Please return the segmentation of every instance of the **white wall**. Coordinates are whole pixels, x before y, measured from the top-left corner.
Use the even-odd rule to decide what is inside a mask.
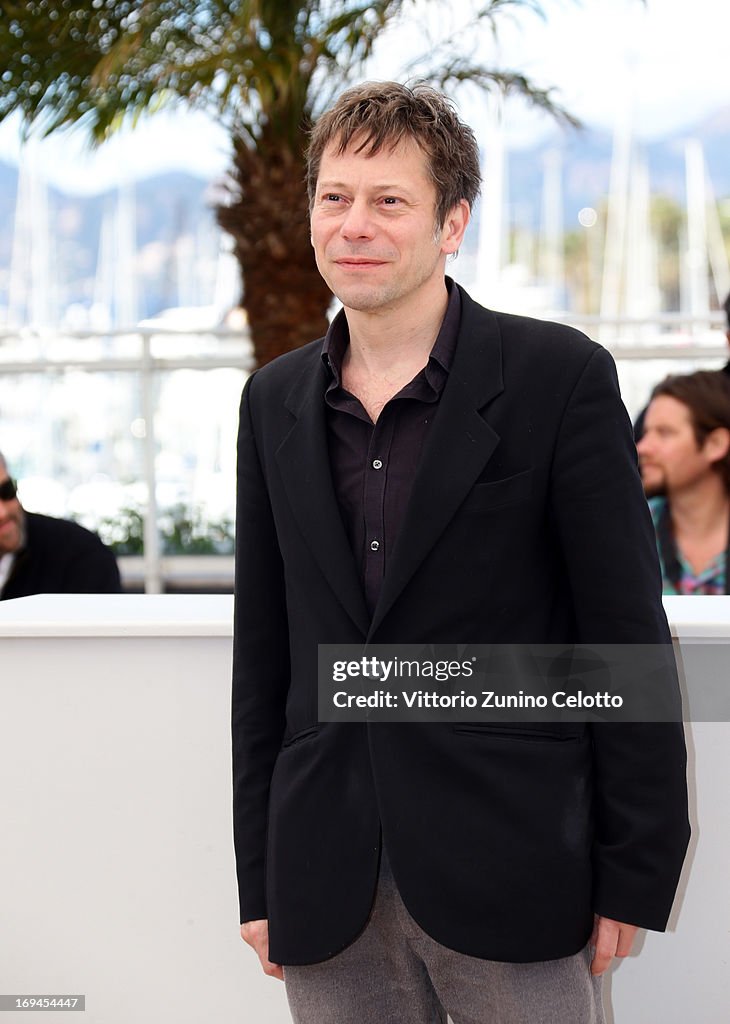
[[[230,635],[211,635],[204,611],[197,626],[188,620],[183,636],[141,636],[130,606],[155,600],[154,612],[189,598],[95,598],[102,606],[123,601],[127,635],[0,638],[0,993],[86,994],[85,1024],[286,1024],[289,1020],[282,983],[262,976],[254,956],[240,939],[231,830],[230,739]],[[87,622],[100,613],[83,599],[80,610]],[[3,1024],[28,1019],[27,1013],[3,1013]],[[49,598],[16,602],[44,602],[39,615],[46,618]],[[56,632],[73,631],[65,614]],[[202,604],[220,604],[220,598],[201,598]],[[10,603],[1,602],[0,625]],[[159,630],[169,628],[164,615]]]

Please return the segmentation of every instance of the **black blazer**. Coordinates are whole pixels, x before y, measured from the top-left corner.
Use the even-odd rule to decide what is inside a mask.
[[[26,537],[24,546],[15,559],[8,579],[0,595],[1,600],[44,593],[116,593],[121,591],[120,575],[113,552],[103,544],[97,535],[75,523],[34,513],[24,512]]]
[[[289,965],[322,961],[351,943],[366,923],[376,886],[381,827],[401,896],[416,921],[441,944],[477,957],[518,962],[563,957],[577,952],[589,938],[593,912],[650,928],[664,929],[688,840],[684,742],[681,726],[652,724],[585,726],[569,735],[516,734],[492,725],[466,733],[451,725],[317,723],[317,643],[669,643],[653,530],[638,474],[630,423],[620,398],[613,361],[607,352],[574,329],[485,310],[462,292],[462,318],[453,366],[426,439],[407,511],[371,622],[336,500],[329,466],[323,395],[327,382],[318,341],[281,357],[252,376],[244,391],[240,418],[233,693],[234,828],[242,921],[269,917],[271,960]]]

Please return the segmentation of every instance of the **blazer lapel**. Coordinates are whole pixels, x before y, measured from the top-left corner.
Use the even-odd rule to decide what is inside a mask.
[[[503,390],[501,341],[495,315],[476,304],[462,291],[462,317],[454,360],[433,423],[428,432],[409,501],[375,610],[369,633],[370,638],[452,517],[491,457],[500,439],[478,411]]]
[[[326,426],[324,394],[327,378],[316,348],[317,362],[303,387],[299,380],[292,389],[285,404],[297,421],[278,449],[276,455],[289,501],[302,533],[330,586],[362,633],[366,635],[370,621],[355,561],[340,513],[331,474]]]

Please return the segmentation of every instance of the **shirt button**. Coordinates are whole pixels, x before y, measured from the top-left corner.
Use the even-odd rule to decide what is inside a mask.
[[[380,544],[378,540],[375,540],[371,541],[370,546],[371,550],[375,552],[379,550]]]
[[[381,469],[383,465],[383,462],[379,459],[374,459],[372,463],[372,467],[377,470]]]

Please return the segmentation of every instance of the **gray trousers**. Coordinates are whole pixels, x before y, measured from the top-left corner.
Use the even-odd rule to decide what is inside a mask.
[[[455,1024],[604,1024],[601,996],[601,979],[590,975],[590,955],[587,948],[574,956],[552,961],[518,964],[489,961],[457,953],[437,943],[420,928],[407,911],[399,895],[384,852],[375,902],[367,926],[355,942],[330,960],[313,965],[284,967],[286,991],[294,1024],[446,1024],[447,1013]]]

